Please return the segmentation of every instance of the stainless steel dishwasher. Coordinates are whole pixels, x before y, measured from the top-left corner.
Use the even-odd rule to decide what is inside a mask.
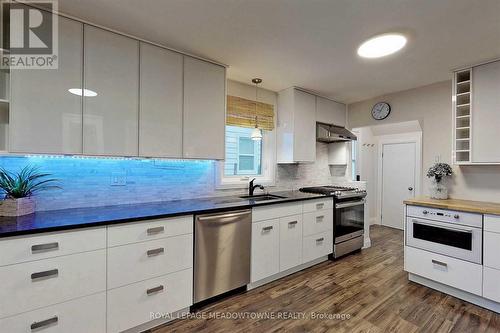
[[[252,219],[251,210],[242,210],[203,215],[196,215],[195,220],[194,285],[194,304],[246,285],[250,282],[251,223]]]

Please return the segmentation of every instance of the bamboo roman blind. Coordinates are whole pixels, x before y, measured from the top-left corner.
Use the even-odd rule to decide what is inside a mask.
[[[273,105],[260,102],[257,102],[257,112],[255,108],[255,101],[228,95],[227,98],[227,106],[226,123],[227,125],[251,128],[255,128],[255,117],[257,116],[258,127],[261,129],[270,131],[274,129],[274,107]]]

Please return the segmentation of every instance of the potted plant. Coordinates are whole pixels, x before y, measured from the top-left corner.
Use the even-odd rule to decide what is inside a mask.
[[[5,198],[0,201],[0,216],[19,216],[34,213],[35,209],[35,200],[31,197],[35,193],[44,190],[58,188],[60,187],[54,184],[58,181],[57,179],[47,178],[50,174],[40,172],[38,167],[28,165],[15,174],[0,167],[0,189],[5,192]]]
[[[445,179],[453,174],[453,171],[450,165],[446,163],[436,163],[430,168],[427,173],[427,177],[432,179],[432,185],[430,189],[430,194],[431,198],[436,199],[448,199],[448,190],[447,186],[443,183]]]

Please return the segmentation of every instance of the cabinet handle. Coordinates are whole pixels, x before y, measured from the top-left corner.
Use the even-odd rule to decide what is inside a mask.
[[[316,218],[316,222],[320,222],[323,221],[324,217],[324,215],[320,215],[322,216],[317,216]]]
[[[320,203],[316,204],[316,209],[322,209],[324,207],[324,203]]]
[[[432,263],[440,266],[447,267],[447,264],[446,263],[435,260],[432,260]]]
[[[54,316],[45,320],[37,322],[33,322],[30,327],[31,331],[42,328],[44,327],[58,322],[58,316]]]
[[[299,222],[297,221],[292,221],[287,224],[291,225],[295,225]]]
[[[322,242],[324,241],[324,237],[323,237],[316,239],[316,241],[317,243]]]
[[[149,257],[158,255],[164,253],[164,248],[155,248],[157,249],[148,250],[147,252],[147,256]]]
[[[158,292],[160,292],[164,290],[164,286],[163,285],[159,285],[159,286],[152,288],[146,290],[146,292],[148,296]]]
[[[273,229],[273,226],[268,226],[261,229],[264,231],[269,231]]]
[[[31,248],[32,253],[36,252],[53,250],[57,250],[59,249],[59,245],[58,242],[52,242],[54,243],[49,243],[32,245]]]
[[[164,226],[158,226],[160,227],[155,227],[149,228],[147,229],[147,233],[148,235],[152,235],[164,232]]]
[[[51,269],[53,270],[49,270],[40,272],[36,272],[31,274],[31,279],[33,280],[37,279],[42,278],[54,277],[58,275],[58,269]]]

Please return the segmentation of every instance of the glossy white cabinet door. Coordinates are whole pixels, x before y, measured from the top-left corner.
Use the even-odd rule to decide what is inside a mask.
[[[85,25],[84,30],[84,70],[85,88],[97,92],[97,97],[84,97],[83,125],[84,154],[99,155],[138,156],[138,131],[139,77],[139,42],[130,38],[94,27]]]
[[[71,88],[82,88],[83,27],[81,23],[59,16],[59,41],[58,68],[50,70],[36,69],[31,70],[27,69],[12,70],[11,75],[10,128],[10,151],[26,153],[54,153],[77,154],[82,152],[82,98],[67,91]]]
[[[294,215],[288,217],[280,218],[279,227],[280,236],[279,243],[280,271],[284,271],[291,268],[298,266],[302,263],[302,246],[303,230],[302,215]]]
[[[316,121],[328,124],[344,127],[346,126],[346,108],[345,104],[339,103],[322,97],[316,96]]]
[[[472,162],[492,163],[496,163],[500,162],[500,145],[498,145],[498,125],[500,121],[500,61],[474,67],[472,71],[472,132]]]
[[[185,158],[216,159],[224,159],[225,155],[225,70],[226,68],[186,56],[184,59],[184,100],[183,145],[183,154]]]
[[[293,153],[295,162],[314,162],[316,159],[316,131],[315,110],[316,98],[314,95],[298,90],[294,90],[294,144]]]
[[[279,219],[274,219],[265,221],[257,222],[252,224],[251,260],[251,282],[255,282],[278,273],[279,271]]]
[[[182,158],[182,153],[183,76],[183,55],[146,43],[141,43],[140,48],[140,107],[139,130],[139,155],[149,157],[167,157]]]

